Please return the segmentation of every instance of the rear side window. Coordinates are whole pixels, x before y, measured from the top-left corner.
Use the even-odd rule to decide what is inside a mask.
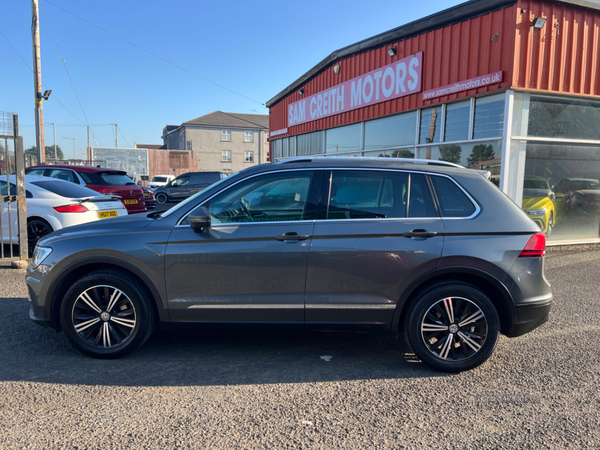
[[[223,178],[221,174],[217,172],[209,172],[205,173],[197,174],[196,183],[203,184],[207,184],[209,185],[214,183],[218,181],[222,178]]]
[[[28,175],[43,176],[44,176],[44,173],[45,169],[41,168],[35,168],[37,169],[32,169],[26,170],[26,174]]]
[[[51,169],[48,176],[52,178],[54,178],[70,182],[72,183],[79,184],[79,181],[75,175],[73,171],[69,170],[61,169]]]
[[[352,219],[387,218],[406,218],[407,174],[400,172],[376,171],[333,171],[329,199],[329,205],[327,215],[327,220]]]
[[[427,218],[436,217],[436,213],[430,191],[424,175],[420,174],[411,174],[411,180],[410,184],[408,218]]]
[[[69,198],[84,198],[102,195],[95,191],[81,186],[70,183],[65,183],[53,181],[37,181],[32,183],[32,184],[62,197]]]
[[[442,217],[468,217],[472,215],[476,209],[475,207],[465,194],[454,182],[447,178],[438,176],[433,176],[431,177],[441,211]]]

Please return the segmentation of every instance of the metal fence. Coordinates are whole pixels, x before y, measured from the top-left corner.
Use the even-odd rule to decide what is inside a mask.
[[[27,234],[25,178],[24,174],[25,164],[25,157],[23,151],[23,141],[18,132],[18,116],[12,113],[0,112],[0,259],[13,258],[27,259],[28,255]],[[14,245],[18,246],[18,251],[15,251]],[[11,156],[11,147],[13,152]]]

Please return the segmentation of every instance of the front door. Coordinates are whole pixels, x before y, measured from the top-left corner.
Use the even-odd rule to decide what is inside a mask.
[[[411,277],[435,268],[442,250],[444,228],[441,220],[437,215],[425,175],[386,170],[332,170],[329,183],[323,183],[322,202],[314,229],[307,274],[306,328],[381,331],[389,330],[396,306],[402,292],[401,288]]]
[[[204,203],[211,215],[212,226],[199,233],[194,232],[185,220],[173,230],[166,249],[166,269],[167,291],[171,320],[181,322],[246,323],[274,324],[281,323],[303,326],[304,316],[305,286],[308,252],[313,232],[316,202],[311,199],[317,195],[320,173],[304,170],[262,174],[248,178],[228,188]]]

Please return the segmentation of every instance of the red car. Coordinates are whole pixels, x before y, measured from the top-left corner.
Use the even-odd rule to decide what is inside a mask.
[[[152,209],[156,207],[157,202],[154,196],[153,190],[150,188],[146,186],[141,186],[142,190],[143,188],[144,201],[147,209]]]
[[[120,197],[129,214],[143,213],[147,211],[145,204],[143,191],[141,187],[136,185],[127,175],[124,171],[105,168],[86,166],[60,165],[33,166],[26,169],[25,173],[33,175],[50,177],[69,181],[86,187],[107,195],[115,195]]]

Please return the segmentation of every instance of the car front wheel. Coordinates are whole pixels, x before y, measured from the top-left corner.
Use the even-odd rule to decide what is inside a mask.
[[[154,320],[154,310],[146,299],[148,295],[135,279],[128,275],[110,271],[97,271],[84,276],[75,282],[66,294],[60,310],[61,326],[67,337],[76,348],[85,354],[98,358],[117,358],[130,353],[144,343],[152,333]]]
[[[158,203],[163,204],[167,202],[168,200],[168,199],[167,195],[163,193],[160,193],[156,195],[155,198]]]
[[[435,288],[421,295],[412,306],[405,322],[405,333],[410,346],[418,357],[427,364],[437,369],[449,372],[458,372],[472,369],[480,365],[490,357],[497,342],[499,327],[499,316],[491,300],[481,291],[472,286],[463,284],[446,284]]]

